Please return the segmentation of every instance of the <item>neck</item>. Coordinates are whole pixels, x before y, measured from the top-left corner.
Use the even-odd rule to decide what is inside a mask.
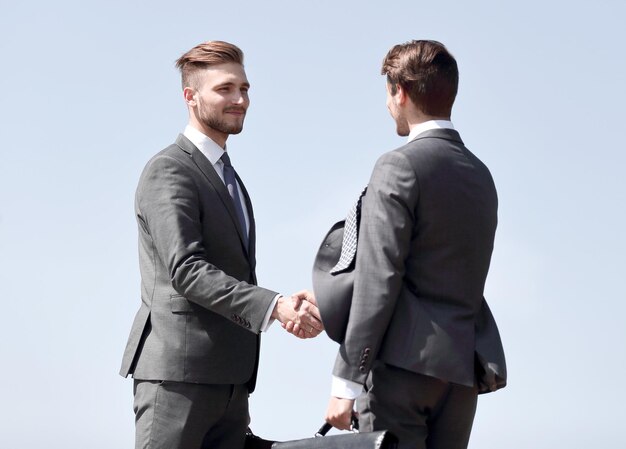
[[[425,114],[418,110],[415,110],[414,113],[407,117],[407,123],[410,130],[411,130],[416,126],[422,123],[433,120],[443,120],[450,121],[451,118],[450,115],[445,116],[435,115],[431,115]]]
[[[213,128],[207,126],[198,120],[192,115],[190,115],[189,125],[193,127],[201,132],[207,136],[221,147],[224,149],[225,147],[228,134],[218,131]]]

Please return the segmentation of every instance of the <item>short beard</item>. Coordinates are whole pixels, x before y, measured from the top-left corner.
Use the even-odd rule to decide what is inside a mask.
[[[201,118],[203,124],[208,127],[215,130],[225,134],[233,135],[238,134],[242,131],[243,127],[243,120],[241,124],[231,125],[221,120],[213,115],[209,115],[211,116]]]
[[[407,137],[410,133],[410,129],[406,120],[402,114],[399,111],[390,109],[390,113],[396,125],[396,131],[399,136]]]

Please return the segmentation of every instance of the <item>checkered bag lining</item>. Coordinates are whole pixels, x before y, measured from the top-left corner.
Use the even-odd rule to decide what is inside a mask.
[[[335,275],[351,267],[356,255],[358,240],[358,234],[360,221],[362,200],[367,190],[367,185],[362,191],[358,199],[351,208],[345,221],[344,230],[341,253],[339,260],[335,266],[330,270],[330,274]]]

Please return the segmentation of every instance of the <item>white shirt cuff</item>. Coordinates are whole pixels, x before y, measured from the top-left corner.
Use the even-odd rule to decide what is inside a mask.
[[[362,394],[363,390],[363,386],[358,383],[332,375],[331,396],[346,399],[355,399]]]
[[[274,297],[274,298],[269,307],[267,311],[263,321],[260,328],[261,332],[266,332],[273,323],[274,321],[271,317],[278,299],[280,297],[284,295],[278,294]]]

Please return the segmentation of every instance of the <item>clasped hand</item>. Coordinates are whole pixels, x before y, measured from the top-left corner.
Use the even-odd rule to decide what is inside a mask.
[[[308,291],[304,290],[287,297],[282,296],[278,299],[272,317],[280,321],[282,327],[292,334],[303,339],[317,337],[324,329],[314,295]]]

